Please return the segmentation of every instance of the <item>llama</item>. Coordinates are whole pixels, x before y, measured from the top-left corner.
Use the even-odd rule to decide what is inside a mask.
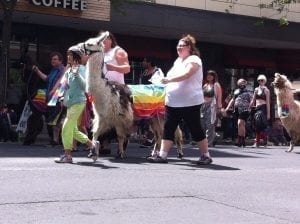
[[[100,135],[104,136],[108,132],[115,128],[118,142],[118,157],[123,159],[128,142],[128,138],[133,122],[134,116],[131,102],[129,100],[130,89],[125,85],[105,80],[101,75],[104,55],[103,52],[103,40],[108,36],[108,32],[104,32],[101,36],[89,39],[85,42],[78,45],[82,52],[90,56],[87,62],[86,76],[87,78],[87,84],[86,88],[88,92],[93,100],[93,109],[95,116],[93,123],[93,140],[96,141]],[[152,155],[159,150],[163,129],[164,120],[158,116],[153,116],[150,120],[150,127],[154,134],[156,143],[152,152]],[[183,157],[182,146],[182,132],[177,128],[175,135],[176,137],[175,142],[177,146],[178,155],[179,159]]]
[[[289,149],[285,152],[291,152],[293,149],[295,144],[300,141],[300,128],[299,130],[300,122],[300,102],[294,100],[294,95],[292,86],[291,82],[287,78],[287,77],[278,73],[275,73],[275,77],[272,83],[277,99],[278,114],[284,127],[286,128],[291,138]]]
[[[165,87],[162,85],[146,84],[148,85],[127,85],[130,89],[132,94],[133,104],[133,108],[134,114],[136,118],[145,118],[149,119],[149,129],[153,132],[155,144],[151,153],[151,157],[157,155],[160,149],[161,142],[163,134],[163,130],[165,121],[163,115],[165,111]],[[182,133],[179,127],[175,130],[175,137],[174,141],[177,146],[177,153],[178,158],[183,158],[182,141],[183,143],[182,137]]]
[[[101,36],[95,38],[91,38],[82,44],[79,44],[81,50],[90,55],[86,67],[86,73],[87,83],[86,90],[92,99],[93,103],[94,118],[93,123],[93,141],[97,140],[99,136],[104,134],[114,129],[117,135],[118,147],[118,158],[123,158],[127,146],[130,129],[133,123],[133,112],[129,96],[130,91],[127,86],[114,82],[108,81],[101,76],[104,56],[103,49],[103,42],[108,35],[108,32],[104,32]],[[97,156],[100,152],[96,152]]]
[[[163,117],[157,116],[155,116],[150,119],[150,121],[149,126],[154,135],[155,143],[155,144],[151,153],[151,157],[152,156],[160,155],[159,154],[163,133],[164,123],[165,121]],[[183,138],[181,129],[178,126],[175,132],[175,136],[174,143],[176,144],[177,148],[177,157],[181,159],[182,157],[183,159],[183,145],[182,147]]]

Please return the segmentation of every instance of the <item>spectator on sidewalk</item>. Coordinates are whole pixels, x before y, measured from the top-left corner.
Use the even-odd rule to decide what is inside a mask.
[[[109,32],[109,36],[103,41],[104,47],[104,62],[103,71],[104,77],[110,81],[114,81],[121,84],[125,84],[125,78],[124,76],[130,72],[130,66],[128,58],[128,54],[125,49],[119,46],[115,37],[111,32]],[[112,137],[116,135],[112,132],[107,135],[108,137],[104,140],[101,143],[101,147],[99,153],[102,154],[110,154],[111,152],[111,146],[110,141]],[[102,31],[98,34],[100,35],[104,32],[108,32],[106,31]]]
[[[36,75],[37,75],[47,84],[46,87],[46,103],[50,100],[55,92],[59,85],[59,82],[63,74],[65,69],[63,63],[63,56],[58,52],[52,52],[50,55],[50,61],[52,68],[48,75],[43,72],[35,65],[32,68]],[[56,122],[58,119],[58,117],[62,110],[60,103],[58,102],[59,103],[55,106],[47,107],[46,118],[46,122],[48,123],[48,127],[50,130],[50,134],[51,138],[50,143],[52,145],[58,145],[59,143],[60,133],[61,127],[60,122]]]
[[[234,112],[238,119],[237,124],[238,122],[238,140],[237,145],[240,147],[245,147],[246,145],[245,141],[246,131],[246,123],[250,113],[249,114],[250,103],[252,99],[252,94],[246,87],[247,81],[242,78],[237,81],[237,84],[238,88],[234,91],[234,95],[233,97],[227,106],[225,110],[226,112],[229,111],[232,106],[234,106]]]
[[[268,88],[266,86],[267,79],[265,75],[261,74],[260,74],[257,79],[259,86],[255,88],[253,98],[250,104],[250,108],[254,110],[253,119],[253,125],[255,133],[255,142],[253,146],[251,147],[255,148],[260,146],[260,140],[263,140],[263,144],[266,148],[267,144],[267,135],[266,130],[268,126],[268,122],[270,119],[270,92]]]
[[[220,83],[218,81],[218,76],[215,70],[211,70],[207,71],[207,72],[205,84],[203,86],[204,102],[201,107],[201,122],[202,126],[206,133],[206,136],[208,141],[208,145],[209,147],[213,147],[216,134],[215,130],[217,119],[217,114],[221,113],[222,103],[222,91]]]
[[[223,139],[226,143],[233,142],[235,141],[237,134],[237,124],[236,119],[233,112],[234,112],[234,110],[233,106],[227,111],[226,112],[223,108],[221,112],[222,116],[221,123],[221,127],[223,134]],[[222,107],[226,108],[231,100],[233,96],[229,92],[225,98],[223,105],[225,105]]]
[[[0,111],[0,141],[7,142],[8,140],[13,141],[17,141],[18,137],[16,132],[15,130],[17,122],[17,115],[13,109],[11,109],[5,104],[3,106]]]

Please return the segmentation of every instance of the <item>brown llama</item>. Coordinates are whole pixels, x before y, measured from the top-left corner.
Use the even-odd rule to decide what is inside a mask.
[[[300,140],[300,102],[294,100],[294,95],[292,86],[291,82],[287,79],[287,77],[278,73],[275,73],[275,77],[273,82],[271,83],[274,87],[274,91],[276,95],[277,99],[278,114],[281,121],[284,127],[285,127],[289,134],[291,138],[289,149],[288,148],[287,152],[291,152],[293,149],[295,144],[299,142]],[[282,109],[284,107],[288,108],[288,112],[284,115]]]

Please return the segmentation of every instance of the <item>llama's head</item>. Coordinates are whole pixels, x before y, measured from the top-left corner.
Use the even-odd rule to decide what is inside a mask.
[[[279,90],[284,89],[288,89],[292,90],[292,86],[290,81],[289,81],[285,75],[282,75],[278,73],[275,73],[274,77],[274,81],[272,82],[272,86],[274,86],[274,88]]]
[[[101,34],[101,35],[97,37],[88,39],[88,40],[80,44],[79,44],[86,55],[90,55],[97,52],[103,52],[104,47],[103,46],[103,41],[109,36],[109,32],[107,31],[102,33]]]

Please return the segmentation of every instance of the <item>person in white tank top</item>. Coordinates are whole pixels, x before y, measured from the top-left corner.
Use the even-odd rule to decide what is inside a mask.
[[[104,60],[103,73],[105,78],[110,81],[114,81],[121,84],[125,84],[124,75],[130,72],[130,67],[128,59],[128,55],[126,51],[119,46],[118,45],[116,39],[112,33],[108,31],[109,32],[109,36],[103,41],[104,47]],[[109,139],[105,139],[102,143],[103,148],[99,149],[99,154],[110,154],[111,152],[111,146],[110,141]],[[101,35],[102,31],[98,34]]]
[[[126,51],[119,46],[118,46],[115,38],[113,34],[109,32],[109,35],[103,43],[104,45],[104,66],[103,71],[105,78],[106,78],[111,81],[115,81],[122,84],[125,84],[124,75],[130,72],[130,67],[128,59],[128,55]]]

